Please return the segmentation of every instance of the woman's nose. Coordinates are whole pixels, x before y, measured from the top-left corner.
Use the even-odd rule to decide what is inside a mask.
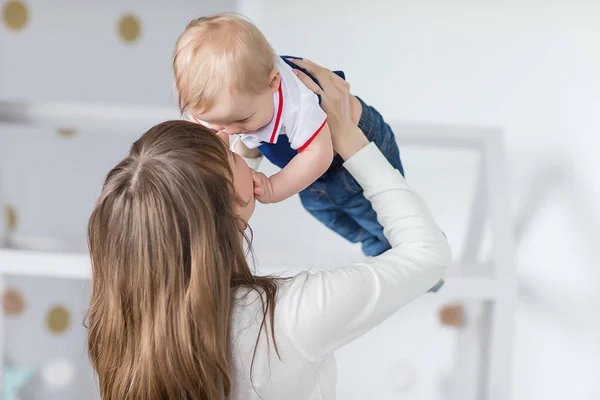
[[[237,134],[241,132],[241,128],[239,127],[238,127],[229,126],[225,128],[225,130],[229,135],[233,135]]]
[[[218,137],[228,146],[226,147],[230,147],[229,135],[225,132],[224,131],[220,131],[218,132],[217,133]]]

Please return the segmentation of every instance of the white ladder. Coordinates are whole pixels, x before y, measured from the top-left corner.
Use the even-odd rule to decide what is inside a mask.
[[[450,389],[446,395],[449,400],[510,400],[512,396],[512,379],[515,333],[515,315],[518,298],[518,279],[516,269],[512,218],[506,172],[507,168],[503,138],[503,130],[498,128],[486,128],[429,126],[397,126],[397,130],[408,143],[425,145],[433,147],[465,147],[477,150],[481,156],[464,251],[457,262],[458,276],[447,281],[469,282],[476,276],[480,286],[477,290],[465,286],[463,292],[458,288],[449,287],[452,296],[463,301],[467,322],[459,329],[454,368],[450,381]],[[491,236],[491,253],[488,261],[481,261],[480,253],[487,223],[489,224]]]

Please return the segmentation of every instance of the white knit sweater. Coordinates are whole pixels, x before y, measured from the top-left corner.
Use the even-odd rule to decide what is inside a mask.
[[[451,263],[451,251],[444,236],[432,217],[422,198],[411,189],[399,172],[392,167],[374,144],[370,143],[345,162],[345,166],[364,190],[365,196],[370,200],[392,248],[383,254],[363,262],[332,270],[313,273],[303,272],[281,284],[275,309],[275,336],[280,358],[276,353],[270,336],[260,335],[252,369],[251,365],[262,318],[261,300],[256,292],[239,289],[233,311],[231,332],[233,369],[233,400],[326,400],[335,399],[336,375],[334,352],[378,325],[402,307],[425,292],[437,283]]]

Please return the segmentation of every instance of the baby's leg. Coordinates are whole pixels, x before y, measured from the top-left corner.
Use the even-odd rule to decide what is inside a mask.
[[[343,187],[343,190],[336,190],[337,197],[333,198],[333,205],[347,217],[351,218],[355,224],[359,226],[365,235],[360,240],[364,254],[370,256],[376,256],[391,248],[390,244],[385,237],[382,227],[377,220],[377,215],[370,202],[364,196],[362,189],[350,174],[345,170],[341,170],[336,173],[337,188]],[[443,286],[443,280],[441,280],[428,291],[431,292],[436,292]]]
[[[364,196],[362,190],[346,170],[341,170],[336,173],[338,180],[337,184],[331,184],[338,190],[332,191],[337,195],[333,198],[334,206],[347,217],[351,219],[361,233],[360,241],[363,253],[368,256],[377,256],[392,248],[384,235],[382,226],[378,223],[375,211],[373,209],[371,204]],[[346,178],[350,177],[351,181]]]
[[[362,189],[347,171],[340,165],[327,172],[307,189],[300,194],[303,205],[309,212],[327,226],[348,240],[354,243],[361,242],[363,253],[368,256],[376,256],[381,254],[392,247],[384,236],[382,226],[378,223],[375,212],[372,208],[371,203],[363,196]],[[353,108],[353,118],[368,139],[376,144],[391,164],[403,174],[403,170],[398,149],[395,138],[391,129],[375,109],[367,105],[358,98],[352,98],[360,104]],[[356,112],[361,112],[357,117]]]
[[[400,153],[395,135],[391,128],[384,120],[377,110],[363,102],[360,98],[356,98],[361,104],[361,114],[358,122],[358,126],[363,132],[370,142],[374,142],[391,164],[395,168],[404,176],[404,169],[400,157]]]
[[[365,198],[361,187],[344,168],[334,172],[338,196],[333,201],[339,206],[361,226],[387,245],[384,251],[391,247],[384,236],[382,226],[378,223],[375,211],[371,208],[371,203]],[[360,110],[360,116],[357,124],[369,141],[375,143],[382,153],[394,168],[404,175],[404,169],[400,158],[400,154],[394,133],[377,110],[363,102],[360,98],[354,97],[361,107],[353,107]]]
[[[323,224],[352,243],[362,243],[363,252],[367,255],[374,256],[382,253],[390,247],[387,241],[383,242],[377,237],[370,232],[364,229],[350,216],[343,210],[331,201],[332,190],[335,192],[334,188],[322,179],[300,193],[300,198],[304,208]]]
[[[389,247],[387,240],[383,234],[383,229],[377,220],[375,211],[371,208],[371,203],[365,198],[359,185],[347,171],[343,170],[338,173],[338,178],[347,191],[349,198],[342,197],[336,200],[336,203],[343,207],[344,212],[355,220],[357,224],[370,233],[372,237],[377,237],[380,243],[379,248]],[[384,120],[377,110],[363,102],[360,98],[357,98],[361,105],[360,110],[361,111],[358,125],[370,142],[374,142],[390,163],[395,168],[404,176],[404,169],[400,157],[400,152],[398,147],[396,138],[391,128]],[[442,280],[429,290],[436,293],[443,284]],[[371,249],[365,247],[363,243],[363,250],[366,254]]]

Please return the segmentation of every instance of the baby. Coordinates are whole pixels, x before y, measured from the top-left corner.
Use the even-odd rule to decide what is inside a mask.
[[[343,160],[334,154],[326,115],[320,106],[320,99],[299,80],[293,70],[304,70],[294,63],[294,57],[278,57],[259,29],[244,17],[229,13],[208,17],[202,17],[190,22],[177,41],[173,63],[180,110],[191,120],[240,138],[232,145],[235,152],[248,159],[264,156],[281,170],[269,177],[258,172],[255,191],[257,200],[263,203],[280,202],[299,192],[303,206],[314,216],[331,229],[353,243],[360,242],[366,256],[376,256],[391,248],[369,202],[363,195],[360,186],[342,166]],[[393,166],[404,174],[399,152],[393,132],[377,111],[357,97],[351,96],[351,107],[356,121],[369,140],[375,143]],[[345,79],[343,71],[336,71],[337,76],[333,79]],[[431,289],[436,292],[442,283]]]

